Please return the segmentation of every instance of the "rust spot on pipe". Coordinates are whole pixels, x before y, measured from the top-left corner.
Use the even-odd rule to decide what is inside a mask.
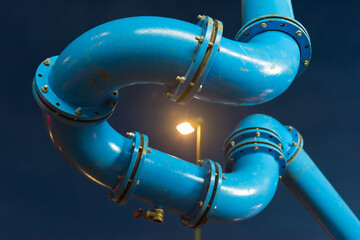
[[[108,73],[104,72],[106,71],[101,70],[97,70],[97,71],[102,78],[107,81],[108,81],[110,77],[109,77]]]
[[[241,68],[240,67],[241,71],[248,72],[249,70],[250,69]]]
[[[95,78],[89,78],[88,81],[93,84],[96,85],[98,83]]]

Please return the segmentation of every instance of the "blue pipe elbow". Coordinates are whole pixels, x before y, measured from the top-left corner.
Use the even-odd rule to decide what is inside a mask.
[[[274,196],[280,177],[331,235],[340,239],[359,238],[359,221],[302,149],[303,143],[301,135],[291,126],[285,126],[269,116],[258,114],[245,118],[230,135],[224,144],[225,158],[223,166],[208,159],[198,166],[148,147],[148,137],[136,132],[121,136],[106,121],[116,107],[118,89],[135,84],[158,84],[167,88],[165,96],[183,105],[194,97],[211,102],[234,105],[254,105],[268,101],[280,95],[308,66],[311,58],[311,45],[309,36],[304,27],[294,19],[290,0],[252,1],[243,0],[243,26],[237,35],[235,41],[222,37],[223,28],[222,23],[207,16],[199,16],[199,21],[196,25],[173,19],[154,17],[137,17],[113,21],[97,27],[85,33],[69,45],[60,55],[47,59],[38,67],[33,84],[33,93],[37,102],[43,110],[50,137],[58,149],[70,163],[94,181],[110,189],[110,199],[123,204],[132,196],[155,205],[156,208],[166,208],[180,214],[184,225],[194,228],[202,227],[211,217],[214,221],[235,221],[250,218],[266,207]],[[315,187],[325,193],[314,196]],[[323,206],[322,202],[329,198],[333,199]],[[346,219],[346,223],[341,223],[339,219]],[[336,215],[330,212],[337,208]]]
[[[247,39],[237,38],[240,42],[222,38],[222,23],[203,15],[197,26],[178,20],[156,17],[135,17],[112,21],[99,26],[85,33],[75,40],[64,50],[47,71],[47,87],[55,99],[47,101],[53,108],[57,108],[64,114],[71,115],[63,106],[69,106],[75,109],[79,107],[84,109],[105,106],[112,92],[128,85],[149,83],[162,85],[167,88],[166,96],[179,103],[185,103],[194,97],[212,102],[235,105],[253,105],[268,101],[278,96],[285,91],[299,73],[302,58],[309,58],[300,45],[304,45],[301,41],[310,42],[306,34],[300,39],[294,38],[295,30],[306,31],[294,19],[290,23],[288,19],[279,20],[277,25],[270,26],[273,21],[268,20],[268,27],[259,31],[251,30],[257,28],[256,24],[251,26],[250,36],[246,31]],[[38,85],[40,97],[46,98],[39,90],[45,85]],[[279,29],[282,21],[286,22],[287,27]],[[61,101],[60,107],[54,104]],[[308,42],[307,49],[311,48]]]
[[[114,189],[119,182],[119,176],[124,175],[129,167],[131,159],[134,149],[132,140],[124,137],[116,132],[106,121],[85,123],[83,122],[78,123],[57,117],[50,113],[45,113],[44,117],[50,137],[56,147],[68,162],[76,168],[83,174],[101,185],[110,189]]]

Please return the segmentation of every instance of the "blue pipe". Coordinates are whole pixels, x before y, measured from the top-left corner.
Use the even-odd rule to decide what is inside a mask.
[[[309,64],[311,53],[311,46],[307,32],[294,18],[289,0],[258,1],[243,1],[243,25],[236,38],[240,43],[222,37],[222,23],[207,16],[199,16],[200,21],[195,25],[167,18],[149,17],[128,18],[107,23],[88,31],[73,42],[57,57],[53,57],[44,61],[37,70],[33,86],[35,99],[44,111],[49,134],[55,145],[69,162],[91,179],[110,189],[110,199],[123,204],[132,196],[153,204],[157,208],[167,208],[180,214],[184,225],[194,228],[201,227],[211,218],[216,221],[234,221],[249,218],[260,212],[271,200],[276,190],[279,177],[285,176],[288,185],[297,192],[303,190],[305,205],[309,205],[313,212],[335,237],[348,230],[334,220],[323,219],[331,208],[321,208],[316,197],[308,194],[308,181],[313,175],[302,174],[304,178],[292,177],[286,170],[286,161],[293,166],[302,147],[302,138],[298,132],[286,128],[274,119],[264,115],[253,115],[243,120],[226,141],[224,169],[217,163],[207,159],[198,166],[148,147],[148,136],[135,132],[124,137],[111,128],[106,121],[116,106],[118,89],[133,84],[158,84],[167,87],[166,96],[179,103],[185,103],[193,97],[216,103],[239,105],[253,105],[268,101],[282,93]],[[322,179],[319,188],[336,199],[340,199],[326,180]],[[349,226],[355,227],[359,225],[355,216],[349,214],[350,210],[345,207],[339,215],[348,215]]]
[[[274,0],[270,1],[256,0],[242,0],[242,22],[244,26],[249,22],[253,21],[255,19],[261,18],[268,15],[279,16],[290,18],[294,19],[294,15],[291,0]]]
[[[191,62],[198,47],[198,41],[194,38],[201,35],[201,27],[178,20],[156,17],[135,17],[113,21],[99,26],[83,34],[69,45],[60,55],[51,71],[49,82],[49,86],[59,98],[70,104],[83,107],[96,106],[101,105],[109,94],[113,91],[129,85],[148,83],[165,85],[169,89],[176,87],[178,83],[175,78],[179,75],[184,75]],[[296,41],[286,33],[270,31],[254,37],[249,43],[242,43],[224,38],[221,39],[221,47],[209,72],[200,92],[196,94],[197,98],[204,99],[209,101],[237,105],[249,105],[258,104],[275,98],[288,88],[298,72],[300,51]]]
[[[329,235],[334,239],[360,239],[360,223],[355,215],[337,192],[303,149],[302,148],[296,158],[287,162],[287,171],[282,180],[289,189],[305,207]]]

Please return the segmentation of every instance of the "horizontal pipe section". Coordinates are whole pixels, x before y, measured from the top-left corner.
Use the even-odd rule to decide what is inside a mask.
[[[303,149],[301,150],[298,156],[292,161],[287,163],[287,171],[282,180],[289,189],[319,223],[328,234],[334,239],[360,239],[360,223],[358,219],[341,197]]]
[[[201,198],[201,194],[204,183],[204,180],[207,176],[207,169],[154,149],[152,151],[149,155],[148,153],[143,166],[139,180],[139,184],[136,188],[134,194],[135,198],[154,204],[160,204],[173,211],[181,215],[190,215],[194,210],[197,203]]]
[[[50,87],[58,97],[70,104],[82,107],[95,107],[101,105],[112,91],[129,85],[143,83],[161,84],[172,90],[177,84],[176,77],[184,75],[193,59],[200,43],[194,38],[202,34],[199,26],[178,20],[156,17],[135,17],[113,21],[99,26],[85,33],[75,40],[61,53],[52,69],[49,79]],[[285,33],[272,31],[257,35],[248,43],[242,43],[224,38],[221,39],[220,48],[213,64],[197,97],[208,101],[236,105],[253,105],[268,101],[276,97],[286,90],[296,76],[298,70],[300,53],[298,45],[292,37]]]

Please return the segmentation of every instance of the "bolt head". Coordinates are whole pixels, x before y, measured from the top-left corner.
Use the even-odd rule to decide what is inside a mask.
[[[76,116],[77,115],[81,115],[82,114],[82,110],[81,107],[78,107],[75,111]]]
[[[293,146],[297,146],[297,143],[293,141],[292,144]]]
[[[224,174],[222,176],[223,181],[224,180],[226,179],[226,178]]]
[[[279,160],[283,160],[284,158],[281,154],[278,158]]]
[[[48,66],[50,66],[51,62],[52,61],[48,58],[43,61],[43,65]]]
[[[305,67],[307,67],[309,65],[309,61],[307,60],[305,60],[302,62]]]
[[[291,131],[293,130],[293,127],[292,126],[288,126],[288,130]]]
[[[43,93],[47,93],[48,91],[48,87],[49,86],[45,85],[41,88],[41,90]]]
[[[203,85],[199,85],[201,86],[197,89],[197,92],[200,92],[202,89]]]
[[[261,23],[260,27],[261,25],[261,28],[265,29],[267,26],[267,24],[265,23]]]
[[[259,147],[255,146],[254,149],[254,151],[258,151],[259,149]]]
[[[198,204],[200,207],[203,206],[203,202],[201,201],[199,201]]]
[[[199,15],[198,14],[197,19],[200,20],[204,21],[206,18],[207,17],[203,15]]]
[[[231,140],[230,145],[232,148],[235,144],[235,142],[233,141],[232,142]]]
[[[202,43],[204,41],[204,37],[202,36],[196,36],[195,39],[200,43]]]
[[[183,82],[187,79],[183,76],[177,76],[176,79],[180,84],[185,83]]]
[[[299,31],[296,31],[296,35],[299,37],[303,36],[302,35],[302,31],[301,30],[297,30]]]
[[[256,137],[260,137],[260,132],[256,132]]]

